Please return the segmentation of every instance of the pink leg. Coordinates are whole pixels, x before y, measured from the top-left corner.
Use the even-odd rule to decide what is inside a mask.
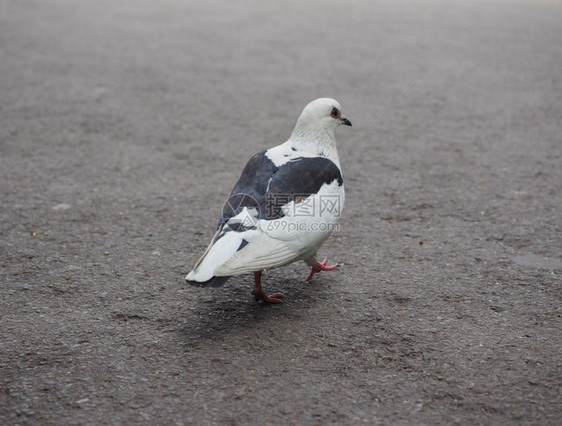
[[[317,262],[313,265],[311,266],[311,270],[309,275],[308,276],[305,281],[310,282],[313,277],[317,272],[324,271],[332,271],[337,269],[339,265],[335,265],[327,266],[327,259],[325,259],[321,262]]]
[[[259,272],[254,272],[254,278],[255,282],[254,287],[252,294],[256,301],[262,300],[267,303],[273,303],[275,304],[284,302],[282,301],[283,295],[280,293],[274,293],[270,295],[266,295],[261,286],[261,279],[262,271],[257,271]]]

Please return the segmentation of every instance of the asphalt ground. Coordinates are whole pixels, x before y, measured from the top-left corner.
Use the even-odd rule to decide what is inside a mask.
[[[555,1],[501,1],[285,2],[1,1],[0,6],[0,133],[1,217],[0,424],[559,424],[561,416],[562,130],[562,3]],[[337,131],[347,196],[341,224],[319,254],[341,265],[337,272],[318,274],[310,285],[302,283],[309,270],[302,263],[274,270],[264,276],[264,289],[285,293],[285,304],[273,306],[255,302],[251,296],[252,276],[239,276],[220,289],[194,288],[182,281],[212,238],[220,208],[251,154],[286,141],[303,106],[319,96],[336,98],[354,126]]]

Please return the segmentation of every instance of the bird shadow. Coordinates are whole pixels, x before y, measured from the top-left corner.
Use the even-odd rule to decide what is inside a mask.
[[[283,304],[271,304],[255,301],[251,295],[252,281],[249,276],[235,277],[228,282],[224,287],[198,289],[202,294],[182,317],[179,333],[191,344],[217,338],[221,335],[231,334],[237,330],[267,326],[268,322],[282,319],[297,320],[303,317],[303,309],[310,308],[324,300],[329,298],[330,286],[326,285],[329,280],[320,278],[313,283],[304,283],[301,274],[284,274],[273,271],[268,274],[264,286],[266,292],[279,291],[285,295]]]

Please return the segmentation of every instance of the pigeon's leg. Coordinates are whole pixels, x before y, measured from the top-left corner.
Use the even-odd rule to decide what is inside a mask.
[[[255,279],[254,288],[252,294],[256,301],[263,300],[264,302],[277,304],[278,303],[282,303],[283,294],[279,293],[274,293],[270,295],[266,295],[261,286],[261,279],[262,271],[257,271],[259,272],[254,272],[254,281]]]
[[[317,262],[310,267],[311,268],[310,273],[306,279],[305,282],[310,282],[313,277],[317,272],[324,271],[332,271],[337,269],[339,265],[335,265],[327,266],[327,259],[325,259],[321,262]]]

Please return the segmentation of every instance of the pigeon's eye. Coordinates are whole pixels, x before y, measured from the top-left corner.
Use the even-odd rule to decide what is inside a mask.
[[[331,113],[331,117],[335,118],[339,118],[341,117],[341,113],[339,109],[335,107],[333,107]]]

